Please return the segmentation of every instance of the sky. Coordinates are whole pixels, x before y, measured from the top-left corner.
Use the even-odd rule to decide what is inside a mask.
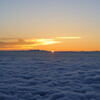
[[[0,0],[0,50],[25,50],[38,49],[45,50],[64,51],[100,51],[100,0]]]

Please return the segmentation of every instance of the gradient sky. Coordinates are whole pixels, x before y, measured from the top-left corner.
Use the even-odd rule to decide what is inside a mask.
[[[67,51],[83,51],[83,50],[87,51],[100,50],[100,0],[0,0],[0,50],[19,50],[34,49],[53,50],[62,51],[60,50]]]

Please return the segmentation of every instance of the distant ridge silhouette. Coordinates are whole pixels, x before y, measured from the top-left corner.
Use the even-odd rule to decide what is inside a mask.
[[[0,50],[0,52],[52,52],[49,50],[41,50],[37,49],[33,49],[31,50]],[[100,51],[54,51],[57,52],[72,52],[70,53],[79,52],[100,52]]]

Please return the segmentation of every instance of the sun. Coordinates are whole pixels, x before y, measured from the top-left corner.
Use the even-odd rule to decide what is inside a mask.
[[[54,53],[56,51],[52,50],[51,49],[51,53]]]

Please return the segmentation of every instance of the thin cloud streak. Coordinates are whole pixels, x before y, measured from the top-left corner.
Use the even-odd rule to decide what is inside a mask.
[[[80,39],[82,37],[55,37],[58,39]]]

